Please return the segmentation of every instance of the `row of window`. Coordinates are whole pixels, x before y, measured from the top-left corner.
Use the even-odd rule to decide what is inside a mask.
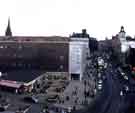
[[[6,45],[0,45],[0,49],[4,49],[11,48],[10,46]],[[24,46],[20,45],[19,44],[18,49],[22,49],[23,47]]]
[[[42,65],[34,64],[27,63],[29,64],[21,63],[15,63],[17,62],[10,64],[4,64],[3,63],[2,68],[7,68],[5,67],[12,68],[46,68]],[[55,70],[57,67],[57,70],[63,70],[64,68],[64,66],[63,65],[59,65],[59,66],[54,67]],[[1,69],[1,64],[0,67]],[[51,67],[50,68],[51,70]],[[52,69],[53,69],[53,68],[52,68]]]

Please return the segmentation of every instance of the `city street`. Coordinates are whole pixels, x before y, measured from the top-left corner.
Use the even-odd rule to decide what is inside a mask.
[[[113,66],[110,62],[106,62],[109,64],[106,69],[103,69],[103,70],[105,73],[105,75],[100,75],[102,76],[106,76],[106,80],[103,81],[103,87],[102,91],[98,92],[98,96],[92,104],[90,104],[88,109],[87,110],[83,110],[79,112],[82,113],[90,113],[88,112],[95,113],[124,113],[128,109],[129,105],[129,97],[132,97],[127,95],[129,94],[123,91],[123,86],[128,85],[126,86],[130,86],[130,82],[129,82],[131,78],[129,76],[129,80],[126,80],[118,74],[118,69]]]

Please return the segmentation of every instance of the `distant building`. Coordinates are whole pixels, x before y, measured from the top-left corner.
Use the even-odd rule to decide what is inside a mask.
[[[128,51],[128,54],[126,58],[126,63],[132,66],[133,67],[135,67],[135,48],[131,48],[131,46]]]
[[[115,36],[112,37],[112,47],[114,51],[119,57],[121,61],[121,62],[125,64],[126,63],[126,59],[125,59],[127,56],[127,52],[129,51],[130,47],[133,48],[135,48],[135,39],[129,36],[127,36],[123,26],[121,26],[120,32]]]
[[[113,40],[107,39],[105,40],[101,40],[97,43],[98,49],[99,51],[106,52],[110,52],[110,48],[112,47],[112,42],[111,41]]]
[[[99,44],[97,40],[95,39],[97,38],[89,37],[89,48],[90,52],[93,52],[98,50],[98,44]]]

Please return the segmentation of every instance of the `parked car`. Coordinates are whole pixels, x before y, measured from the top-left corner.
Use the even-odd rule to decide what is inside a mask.
[[[47,99],[48,102],[56,102],[58,99],[58,95],[50,95]]]
[[[32,103],[38,103],[38,99],[33,96],[27,96],[23,98],[24,101]]]
[[[0,106],[0,112],[8,110],[6,109],[11,105],[8,103],[1,103]]]
[[[98,84],[98,90],[101,90],[102,88],[102,84]]]
[[[128,80],[128,76],[124,75],[126,76],[123,76],[125,80]]]
[[[98,90],[101,90],[102,88],[102,84],[103,82],[100,78],[98,81]]]

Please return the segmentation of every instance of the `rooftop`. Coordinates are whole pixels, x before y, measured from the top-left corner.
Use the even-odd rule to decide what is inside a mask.
[[[66,37],[54,36],[0,36],[0,41],[6,41],[4,42],[8,41],[12,41],[15,42],[13,41],[18,42],[32,42],[30,41],[37,42],[45,42],[49,41],[54,42],[52,41],[59,42],[68,42],[70,38]]]
[[[27,83],[33,80],[38,77],[45,72],[38,70],[12,70],[14,71],[9,71],[7,72],[2,76],[1,77],[2,80],[6,80],[13,81],[23,82]]]

